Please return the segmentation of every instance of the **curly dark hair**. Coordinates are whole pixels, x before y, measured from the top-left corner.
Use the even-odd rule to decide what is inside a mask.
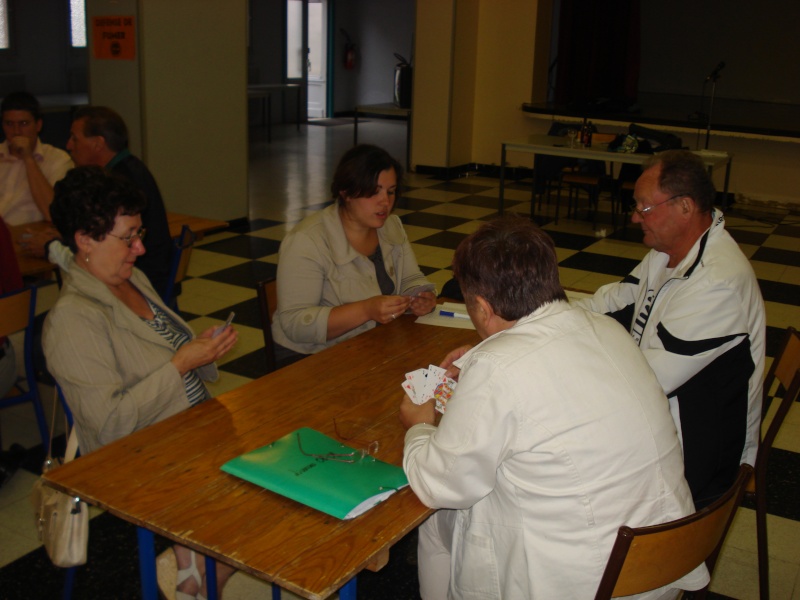
[[[361,144],[350,149],[341,158],[334,174],[331,190],[333,199],[338,202],[348,197],[352,198],[369,197],[375,194],[380,173],[390,168],[395,170],[398,185],[395,196],[395,202],[399,199],[403,169],[399,162],[381,148],[373,145]]]
[[[490,304],[497,315],[508,321],[514,321],[531,313],[546,303],[567,299],[559,280],[558,262],[553,241],[545,232],[527,218],[516,216],[507,216],[486,223],[460,243],[455,252],[453,262],[453,272],[468,302],[478,295],[482,297]]]
[[[98,166],[82,166],[70,170],[63,179],[54,185],[54,199],[50,207],[52,221],[64,241],[74,253],[78,252],[74,234],[81,232],[88,234],[91,238],[100,241],[112,230],[118,215],[134,216],[140,214],[146,206],[146,199],[140,190],[129,181]]]

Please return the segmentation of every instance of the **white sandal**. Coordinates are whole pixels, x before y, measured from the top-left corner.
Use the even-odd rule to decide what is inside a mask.
[[[167,600],[206,600],[206,597],[199,593],[194,595],[179,591],[177,587],[193,576],[198,585],[198,591],[202,586],[202,580],[196,562],[197,554],[191,550],[191,563],[186,569],[177,570],[177,559],[173,549],[169,548],[157,557],[156,563],[157,569],[157,580],[160,593]]]
[[[194,550],[190,550],[190,565],[184,569],[177,570],[175,593],[176,600],[206,600],[199,592],[202,587],[203,579],[200,575],[196,562],[197,556]],[[179,591],[177,588],[190,578],[194,578],[198,585],[198,593],[194,595]]]

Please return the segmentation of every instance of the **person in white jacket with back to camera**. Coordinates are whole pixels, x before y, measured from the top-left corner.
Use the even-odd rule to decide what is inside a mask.
[[[539,598],[586,599],[594,596],[619,527],[653,525],[686,516],[694,511],[676,430],[662,388],[633,340],[612,318],[569,305],[559,282],[554,242],[528,219],[510,218],[487,223],[461,243],[454,256],[453,269],[465,297],[468,312],[483,341],[454,362],[460,371],[457,387],[437,427],[431,402],[417,406],[407,396],[401,404],[400,419],[407,429],[403,464],[411,486],[425,506],[441,509],[420,527],[418,558],[421,594],[425,600],[448,598]],[[703,564],[676,583],[641,596],[645,598],[675,598],[678,588],[699,589],[708,582],[708,571]]]

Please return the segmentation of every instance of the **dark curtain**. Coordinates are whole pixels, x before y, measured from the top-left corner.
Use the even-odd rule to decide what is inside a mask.
[[[640,23],[639,0],[561,0],[555,97],[556,103],[593,112],[601,112],[605,110],[623,110],[636,101],[637,95],[640,61]]]

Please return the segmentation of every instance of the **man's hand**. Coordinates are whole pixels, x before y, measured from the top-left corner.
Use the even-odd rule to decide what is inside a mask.
[[[15,136],[9,140],[9,149],[12,155],[22,160],[32,156],[34,148],[34,146],[29,138],[25,136]]]
[[[401,423],[406,430],[414,425],[422,423],[434,425],[436,418],[434,401],[432,399],[420,405],[415,404],[408,395],[404,395],[403,399],[400,405],[399,416]]]
[[[439,367],[446,369],[446,375],[457,381],[461,370],[453,365],[453,362],[465,355],[473,346],[467,345],[463,346],[459,347],[447,354],[443,360],[439,365]]]

